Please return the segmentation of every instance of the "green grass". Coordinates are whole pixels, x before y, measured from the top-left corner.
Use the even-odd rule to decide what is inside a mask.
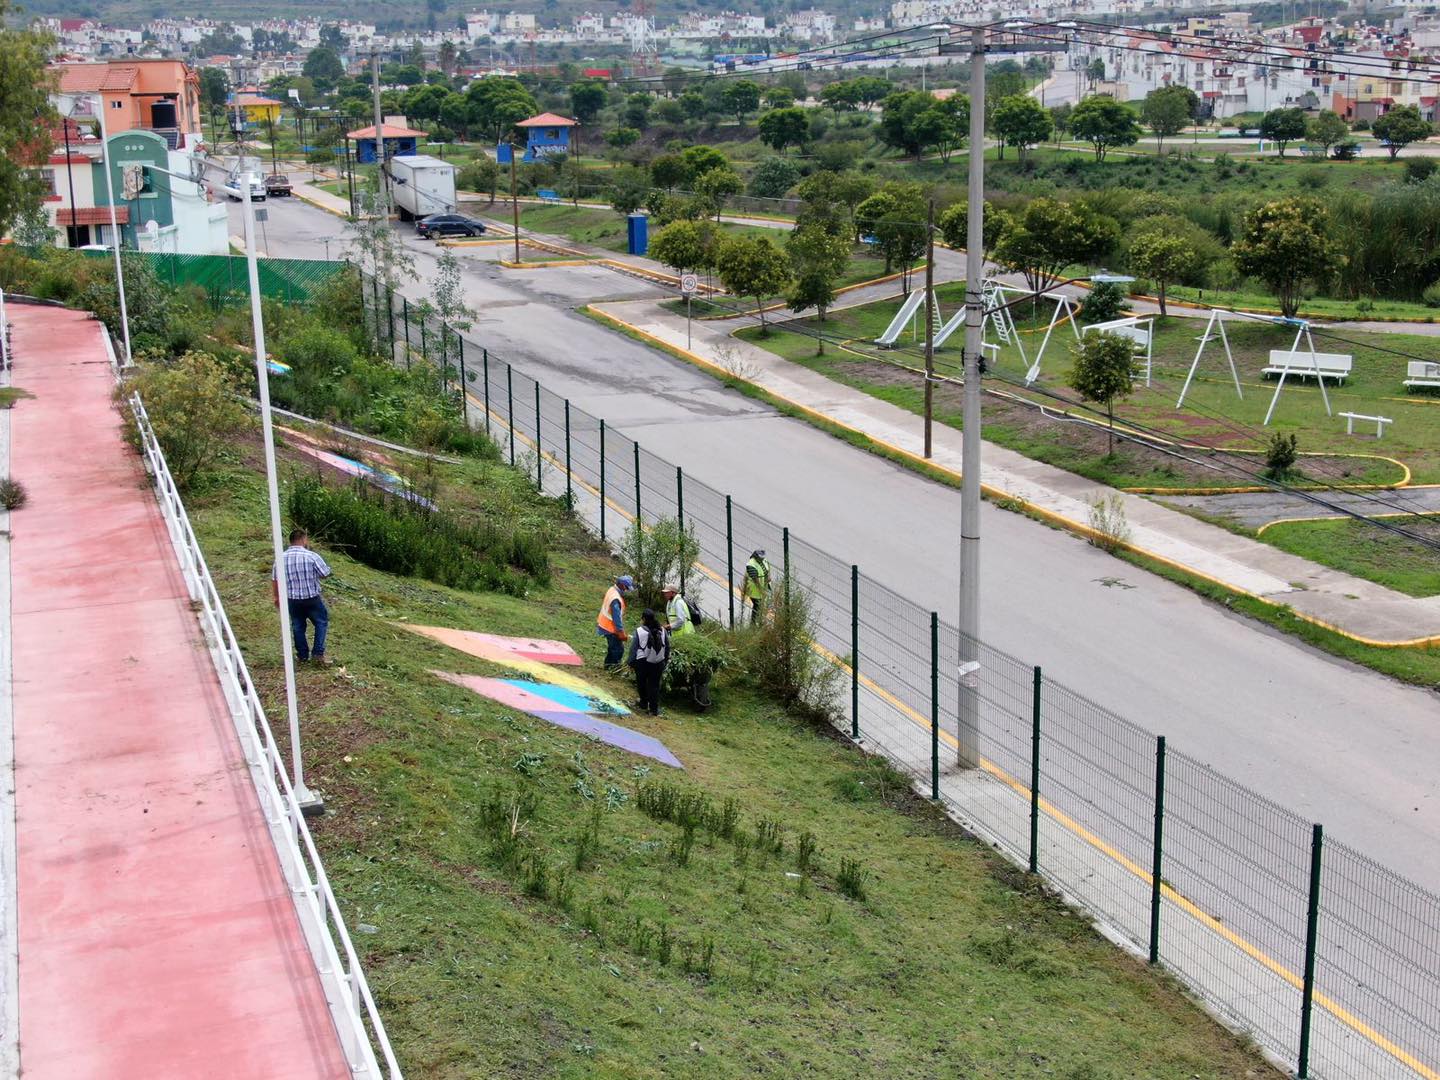
[[[468,594],[376,573],[330,550],[333,668],[300,671],[310,769],[332,812],[315,825],[331,878],[350,921],[378,928],[356,937],[404,1068],[424,1077],[743,1077],[813,1075],[1174,1078],[1278,1075],[1172,986],[1105,942],[1081,921],[919,801],[893,772],[845,743],[781,713],[739,682],[720,681],[714,710],[702,719],[679,708],[663,719],[627,721],[662,737],[688,766],[683,775],[656,766],[649,775],[740,808],[740,829],[753,837],[763,817],[784,823],[785,854],[759,855],[702,829],[682,858],[682,830],[636,809],[637,759],[489,703],[427,675],[428,668],[485,673],[490,667],[391,626],[398,619],[569,640],[587,656],[586,676],[596,678],[592,606],[611,564],[550,506],[526,494],[519,475],[479,463],[447,476],[441,492],[476,511],[549,517],[557,547],[555,584],[524,599]],[[280,699],[273,610],[253,582],[265,573],[263,488],[254,473],[238,470],[194,503],[191,511],[260,689],[273,709]],[[518,805],[526,857],[507,866],[494,844],[496,810]],[[864,901],[841,892],[841,860],[856,860],[867,876]],[[814,869],[795,879],[797,838],[808,831],[818,847]]]
[[[1297,314],[1302,317],[1338,321],[1411,320],[1434,322],[1440,311],[1419,302],[1378,298],[1363,300],[1349,300],[1320,297],[1312,297],[1303,301]],[[1172,285],[1167,294],[1170,299],[1197,301],[1207,306],[1257,310],[1278,313],[1279,309],[1274,297],[1266,293],[1192,288]]]
[[[577,243],[587,244],[621,253],[627,250],[627,226],[625,217],[609,209],[559,204],[550,206],[521,205],[521,230],[562,237]],[[719,227],[724,234],[734,236],[763,236],[777,242],[783,239],[783,232],[765,227],[722,223]]]
[[[1283,522],[1265,528],[1260,539],[1293,554],[1378,583],[1415,597],[1440,596],[1440,560],[1433,549],[1375,525],[1350,519],[1304,522]],[[1393,523],[1440,541],[1440,516],[1400,518]]]

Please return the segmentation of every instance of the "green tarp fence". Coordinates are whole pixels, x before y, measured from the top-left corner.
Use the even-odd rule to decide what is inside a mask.
[[[249,292],[246,260],[243,256],[126,252],[123,258],[147,261],[161,281],[175,288],[197,285],[213,297]],[[257,260],[260,286],[263,296],[304,304],[333,275],[346,265],[338,261],[261,258]],[[109,252],[95,251],[86,254],[102,258],[112,258]]]

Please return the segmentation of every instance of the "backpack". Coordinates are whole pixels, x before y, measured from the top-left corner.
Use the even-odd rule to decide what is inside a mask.
[[[697,604],[688,597],[682,597],[689,612],[691,623],[697,628],[701,626],[705,620],[699,605]]]

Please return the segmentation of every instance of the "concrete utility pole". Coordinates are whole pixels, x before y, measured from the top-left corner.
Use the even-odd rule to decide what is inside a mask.
[[[968,768],[979,766],[979,687],[966,685],[978,675],[980,576],[981,448],[980,368],[982,349],[984,263],[983,258],[985,83],[985,57],[984,28],[972,28],[966,268],[966,321],[962,421],[962,468],[959,629],[958,765]]]
[[[934,295],[934,202],[931,198],[928,208],[926,240],[925,297],[925,320],[926,328],[924,352],[925,383],[924,390],[924,416],[923,457],[929,459],[932,455],[933,395],[934,383],[934,324],[935,318]]]
[[[372,91],[374,122],[376,141],[376,156],[378,172],[378,188],[383,216],[388,220],[390,210],[389,201],[388,176],[386,166],[386,145],[383,133],[383,121],[379,77],[379,51],[372,48],[371,56]]]

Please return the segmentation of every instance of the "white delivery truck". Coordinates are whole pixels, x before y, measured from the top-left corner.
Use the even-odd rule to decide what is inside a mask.
[[[426,155],[392,157],[388,163],[391,196],[402,220],[409,221],[435,214],[456,212],[456,199],[455,166],[451,163]]]

